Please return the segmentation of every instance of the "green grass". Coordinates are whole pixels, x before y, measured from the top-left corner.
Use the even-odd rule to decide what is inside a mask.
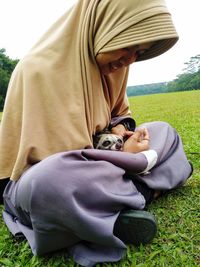
[[[156,215],[159,227],[158,233],[151,244],[137,248],[133,246],[128,246],[127,256],[121,261],[115,264],[108,263],[96,266],[111,267],[111,266],[132,267],[193,267],[200,266],[200,212],[199,208],[200,202],[200,109],[200,91],[185,92],[165,94],[142,96],[130,98],[131,109],[138,126],[141,122],[160,120],[168,122],[177,129],[181,136],[183,141],[185,150],[190,161],[192,161],[195,169],[192,177],[185,186],[177,190],[172,191],[159,200],[153,202],[148,208],[149,211]],[[70,259],[66,260],[65,251],[43,257],[39,257],[33,256],[30,249],[25,241],[21,242],[14,240],[6,228],[2,221],[0,223],[0,266],[17,267],[66,267],[78,266]]]

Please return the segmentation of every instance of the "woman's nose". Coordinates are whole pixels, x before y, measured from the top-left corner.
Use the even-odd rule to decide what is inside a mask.
[[[137,53],[135,52],[133,52],[131,53],[129,58],[127,58],[126,63],[125,62],[124,66],[127,66],[133,63],[137,60]]]

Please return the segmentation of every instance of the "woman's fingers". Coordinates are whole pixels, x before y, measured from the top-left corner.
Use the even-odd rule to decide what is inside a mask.
[[[131,152],[136,153],[147,150],[149,149],[149,145],[150,143],[149,138],[149,134],[147,129],[145,128],[140,128],[133,132],[132,133],[132,134],[127,140],[124,145],[124,151],[127,152]]]
[[[141,140],[142,134],[140,130],[139,129],[135,131],[133,135],[134,136],[132,136],[135,141],[140,142]]]
[[[118,124],[118,125],[114,127],[111,129],[111,133],[122,136],[123,137],[129,137],[135,133],[132,131],[127,131],[123,125],[122,124]]]
[[[131,131],[125,131],[124,133],[124,137],[129,137],[133,135],[134,135],[135,132]]]
[[[134,139],[138,142],[149,141],[149,134],[147,128],[141,128],[137,129],[134,133]]]
[[[147,129],[148,128],[142,128],[143,130],[143,140],[148,140],[149,142],[150,138],[149,133]]]

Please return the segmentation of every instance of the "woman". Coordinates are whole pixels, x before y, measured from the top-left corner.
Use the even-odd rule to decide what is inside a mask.
[[[18,64],[11,78],[2,119],[0,142],[0,175],[2,179],[11,178],[4,192],[4,219],[11,232],[15,235],[23,234],[27,239],[34,254],[43,254],[66,247],[77,263],[89,267],[99,262],[121,260],[126,248],[125,243],[146,243],[151,241],[156,231],[156,224],[153,216],[142,210],[147,202],[152,200],[160,192],[172,189],[184,183],[191,173],[191,167],[186,158],[179,136],[171,126],[164,122],[144,123],[146,134],[134,133],[135,123],[131,116],[125,91],[129,65],[134,62],[148,59],[162,54],[173,46],[178,38],[169,13],[163,0],[128,0],[124,1],[120,0],[79,0],[77,4],[61,17]],[[107,127],[111,127],[113,133],[128,137],[125,152],[99,151],[93,149],[92,136]]]

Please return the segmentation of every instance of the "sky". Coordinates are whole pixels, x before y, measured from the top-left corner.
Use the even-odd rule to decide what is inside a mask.
[[[131,65],[129,74],[128,85],[132,85],[147,84],[161,82],[167,82],[175,79],[177,75],[181,73],[184,68],[184,63],[189,61],[190,57],[200,54],[200,33],[199,35],[200,17],[199,13],[200,7],[200,0],[166,0],[169,9],[172,15],[173,20],[179,35],[179,41],[172,49],[160,56],[143,62],[135,63]],[[8,56],[13,59],[21,59],[37,41],[40,37],[51,25],[55,21],[71,6],[78,0],[0,0],[0,48],[5,48]]]

